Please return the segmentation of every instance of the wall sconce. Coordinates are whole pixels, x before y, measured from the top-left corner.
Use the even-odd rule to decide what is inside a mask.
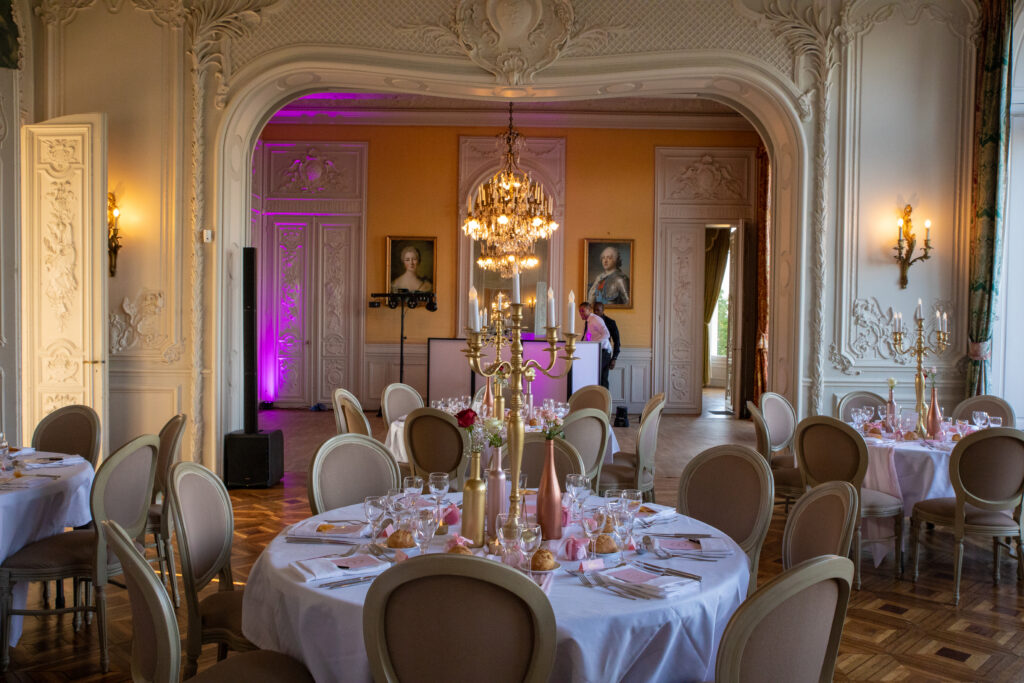
[[[118,252],[121,248],[121,237],[119,233],[118,223],[120,212],[117,206],[116,195],[112,192],[108,192],[108,241],[109,273],[112,278],[116,275],[117,259]]]
[[[911,215],[912,211],[912,205],[908,204],[904,207],[903,216],[898,222],[898,242],[895,248],[896,253],[894,257],[900,265],[900,289],[906,289],[908,282],[908,270],[916,261],[927,260],[932,248],[930,241],[930,220],[925,221],[926,234],[923,251],[918,257],[912,257],[916,244],[916,236],[913,231]]]

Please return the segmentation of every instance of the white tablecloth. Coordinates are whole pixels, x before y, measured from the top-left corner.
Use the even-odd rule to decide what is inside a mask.
[[[863,487],[885,492],[902,500],[904,515],[909,518],[916,502],[931,498],[955,497],[949,477],[949,462],[954,442],[919,441],[905,442],[884,442],[879,439],[867,438],[869,461]],[[865,540],[892,535],[892,524],[887,520],[865,520],[862,531]],[[869,547],[874,556],[876,565],[892,550],[892,543],[882,544],[873,544]]]
[[[392,454],[398,462],[405,463],[409,462],[408,456],[405,449],[404,436],[404,420],[396,420],[390,424],[388,433],[385,442],[385,446]],[[619,451],[619,446],[614,431],[610,429],[608,443],[604,459],[604,464],[612,464],[614,454]],[[533,430],[527,428],[528,432]]]
[[[48,467],[29,471],[25,477],[39,481],[34,475],[58,475],[59,479],[42,478],[44,483],[27,489],[0,491],[0,562],[30,543],[62,532],[65,527],[81,526],[91,521],[89,497],[94,474],[93,468],[89,463],[83,461],[67,467]],[[16,584],[13,594],[14,609],[25,609],[28,583]],[[13,619],[9,645],[16,645],[22,630],[22,617],[16,615]],[[33,458],[60,455],[51,453],[33,453],[24,457]]]
[[[627,600],[600,589],[583,587],[577,579],[559,570],[549,594],[557,622],[556,660],[551,681],[700,681],[713,679],[718,645],[727,622],[746,595],[749,573],[746,555],[729,539],[735,553],[714,563],[675,559],[668,564],[704,576],[699,588],[665,600]],[[289,562],[330,554],[333,546],[287,544],[283,534],[270,543],[254,565],[246,587],[243,608],[243,634],[261,648],[284,652],[304,662],[318,681],[371,681],[362,634],[362,607],[369,583],[329,591],[301,582]],[[659,525],[658,531],[715,532],[711,527],[680,515],[672,524]],[[362,516],[361,506],[352,506],[320,516],[326,518]],[[436,538],[431,550],[440,551],[444,541]],[[429,612],[425,610],[424,623],[429,623]],[[500,635],[494,645],[500,647]]]

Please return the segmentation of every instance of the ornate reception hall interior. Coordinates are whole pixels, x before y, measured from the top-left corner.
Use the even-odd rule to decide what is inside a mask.
[[[361,502],[392,487],[318,509],[321,445],[341,433],[364,433],[395,476],[430,473],[418,464],[411,409],[493,406],[502,386],[472,369],[474,339],[493,344],[521,312],[525,357],[547,359],[547,341],[578,349],[569,377],[526,376],[538,398],[554,398],[547,420],[580,388],[607,380],[598,417],[615,445],[597,452],[592,497],[626,488],[718,529],[756,492],[724,468],[702,494],[727,511],[701,518],[686,486],[708,449],[732,444],[756,455],[769,487],[763,546],[726,533],[743,593],[708,631],[702,678],[650,659],[691,644],[672,637],[606,669],[610,680],[724,680],[728,619],[790,574],[788,523],[807,487],[842,478],[856,491],[843,553],[854,561],[835,659],[834,680],[1024,680],[1024,561],[1020,556],[1021,490],[1005,492],[998,532],[962,530],[954,502],[944,526],[933,497],[963,498],[957,459],[989,434],[1006,469],[984,471],[1007,486],[1024,477],[1024,359],[1012,342],[1024,335],[1024,203],[1024,144],[1024,3],[993,0],[8,0],[0,6],[0,444],[85,458],[77,491],[62,470],[0,468],[0,623],[14,610],[68,605],[64,614],[15,616],[3,632],[2,680],[164,680],[132,648],[150,604],[94,563],[66,574],[43,544],[54,534],[113,540],[100,555],[128,570],[132,546],[109,524],[129,487],[113,468],[125,446],[203,467],[170,469],[155,455],[138,530],[166,603],[181,673],[193,674],[194,601],[207,598],[198,673],[217,681],[255,675],[254,648],[291,656],[264,662],[322,680],[379,679],[369,633],[386,615],[351,617],[359,666],[326,662],[253,625],[256,603],[215,596],[259,578],[263,613],[284,632],[288,616],[269,591],[289,582],[285,528],[330,509]],[[518,249],[515,274],[482,263],[500,238],[468,234],[487,209],[489,185],[514,146],[512,166],[537,184],[531,195],[556,229]],[[227,506],[229,579],[185,579],[186,563],[209,559],[181,549],[190,514],[211,514],[215,499]],[[565,572],[548,590],[558,633],[549,680],[593,680],[563,642],[573,630],[556,582],[586,583]],[[45,417],[71,405],[96,418],[94,458],[72,449],[73,435],[45,436]],[[842,452],[878,459],[849,475],[810,477],[814,457]],[[655,609],[660,601],[593,587],[615,610]],[[210,490],[172,503],[171,489],[207,470]],[[454,494],[463,493],[472,436],[466,436],[465,458],[451,468]],[[387,398],[398,383],[413,388],[399,414]],[[607,317],[615,343],[604,350],[593,330]],[[583,301],[604,303],[604,318],[581,318]],[[983,421],[964,399],[993,396]],[[508,417],[504,447],[515,452],[515,419]],[[423,602],[423,620],[455,615]],[[726,562],[687,563],[710,576]],[[84,616],[69,607],[105,603]]]

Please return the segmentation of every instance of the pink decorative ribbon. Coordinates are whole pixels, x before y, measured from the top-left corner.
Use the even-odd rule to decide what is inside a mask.
[[[970,360],[979,361],[989,360],[991,355],[990,342],[986,341],[982,342],[970,342],[968,355]]]
[[[577,537],[569,537],[565,543],[563,552],[566,559],[571,561],[584,560],[588,554],[588,540]]]

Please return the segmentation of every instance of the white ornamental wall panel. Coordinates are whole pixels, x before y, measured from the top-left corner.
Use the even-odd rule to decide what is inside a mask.
[[[92,406],[100,416],[102,425],[107,423],[106,230],[106,118],[101,113],[65,117],[22,128],[22,280],[23,434],[30,434],[41,418],[53,410],[76,402]]]
[[[314,221],[302,222],[290,217],[272,221],[271,226],[274,236],[274,280],[276,287],[276,300],[272,301],[275,324],[275,340],[276,352],[274,356],[277,368],[277,394],[276,403],[283,407],[294,407],[308,405],[308,297],[307,284],[311,275],[309,260],[311,227]]]
[[[319,297],[318,316],[320,331],[317,341],[319,348],[317,355],[319,366],[318,401],[330,405],[334,389],[353,387],[360,370],[353,347],[357,329],[364,317],[364,308],[351,295],[358,285],[353,276],[359,272],[358,264],[361,260],[362,248],[354,248],[359,242],[358,217],[345,222],[326,220],[320,221],[319,238],[320,277],[316,290]]]

